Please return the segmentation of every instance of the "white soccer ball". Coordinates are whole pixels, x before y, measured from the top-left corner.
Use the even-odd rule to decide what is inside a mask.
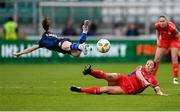
[[[98,51],[102,53],[105,53],[109,51],[110,47],[110,42],[106,39],[100,39],[97,43],[97,45],[96,46]]]

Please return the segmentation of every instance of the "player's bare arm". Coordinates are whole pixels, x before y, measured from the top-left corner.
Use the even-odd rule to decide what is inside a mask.
[[[157,95],[164,96],[168,96],[168,94],[165,94],[161,91],[159,86],[155,86],[157,87],[154,87],[154,91],[155,91]]]
[[[30,53],[31,52],[40,48],[39,45],[33,45],[33,46],[25,49],[19,52],[14,53],[14,55],[18,57],[24,54]]]
[[[141,72],[141,68],[138,68],[137,72],[136,70],[136,75],[139,80],[142,81],[143,84],[145,84],[145,86],[151,85],[150,84],[143,76]]]

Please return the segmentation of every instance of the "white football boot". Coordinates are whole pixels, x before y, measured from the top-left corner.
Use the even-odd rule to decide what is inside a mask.
[[[173,84],[177,85],[178,84],[180,83],[178,81],[177,78],[173,78]]]
[[[82,27],[84,33],[87,33],[88,31],[89,24],[89,20],[84,20],[84,25]]]

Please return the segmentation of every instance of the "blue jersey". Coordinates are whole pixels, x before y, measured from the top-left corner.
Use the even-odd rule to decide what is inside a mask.
[[[66,51],[61,49],[61,46],[59,46],[60,41],[62,43],[65,41],[70,41],[71,43],[71,40],[67,38],[58,38],[58,36],[54,34],[47,32],[45,32],[42,36],[42,37],[38,42],[39,46],[42,47],[46,48],[50,50],[56,51],[61,53],[66,54],[66,53],[71,54],[71,51]]]

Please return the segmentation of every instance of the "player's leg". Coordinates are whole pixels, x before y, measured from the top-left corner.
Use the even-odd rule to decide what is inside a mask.
[[[19,52],[14,53],[14,55],[18,57],[24,54],[30,53],[31,52],[41,47],[38,46],[40,45],[33,45],[33,46],[25,49]]]
[[[172,60],[173,72],[173,83],[175,84],[179,84],[178,80],[177,82],[178,78],[178,55],[179,49],[177,48],[171,48],[171,56]]]
[[[156,73],[159,67],[160,61],[162,57],[166,51],[166,49],[164,48],[157,47],[154,59],[154,62],[156,62],[156,66],[153,71],[152,74],[155,75],[156,75]]]
[[[89,24],[89,20],[85,20],[84,23],[84,25],[82,27],[83,31],[80,37],[79,42],[81,44],[73,43],[71,46],[71,48],[74,49],[79,49],[85,54],[83,55],[87,55],[88,49],[89,47],[90,46],[84,43],[86,41],[87,35]]]
[[[72,51],[73,50],[78,50],[83,52],[85,56],[86,55],[87,55],[89,45],[88,45],[84,43],[80,44],[76,43],[72,43],[70,47]]]
[[[76,92],[81,92],[91,94],[100,94],[103,92],[100,91],[100,87],[93,87],[85,88],[73,86],[71,86],[70,89],[71,91]]]
[[[100,92],[104,93],[113,94],[125,94],[124,90],[119,86],[104,86],[106,87],[101,87],[100,90]]]
[[[78,53],[82,53],[80,52],[76,53],[78,52],[75,53],[74,51],[76,50],[77,51],[82,51],[86,56],[87,52],[87,49],[88,45],[84,44],[73,43],[69,40],[65,40],[61,42],[59,42],[60,49],[61,48],[63,50],[68,51],[72,51],[72,55],[74,56],[81,55]]]
[[[60,43],[59,44],[60,48],[61,47],[62,50],[69,51],[71,50],[71,47],[70,47],[72,44],[72,42],[68,41],[64,41]],[[60,44],[61,44],[62,45],[60,45]]]
[[[93,70],[91,67],[91,65],[87,65],[84,67],[83,74],[86,75],[88,74],[96,78],[100,79],[104,79],[108,81],[111,81],[112,82],[117,80],[118,78],[118,77],[117,73],[106,73],[101,70]]]
[[[124,90],[119,86],[111,86],[97,87],[83,88],[81,87],[71,86],[70,90],[76,92],[81,92],[91,94],[100,94],[104,93],[113,94],[125,94]]]
[[[81,44],[85,42],[87,37],[87,35],[89,24],[89,20],[85,20],[84,23],[84,25],[82,27],[83,31],[80,37],[79,42]]]
[[[81,51],[77,50],[71,50],[71,55],[75,57],[79,57],[81,53]]]
[[[88,29],[89,22],[90,21],[86,20],[85,19],[83,27],[83,31],[80,38],[79,43],[73,43],[69,41],[65,41],[58,44],[61,44],[58,46],[63,46],[61,48],[66,51],[74,50],[82,51],[84,54],[85,55],[87,55],[88,48],[89,46],[88,45],[84,43],[86,41]],[[74,56],[79,56],[80,54],[79,53],[81,52],[76,52],[72,51],[74,52],[70,53]]]

